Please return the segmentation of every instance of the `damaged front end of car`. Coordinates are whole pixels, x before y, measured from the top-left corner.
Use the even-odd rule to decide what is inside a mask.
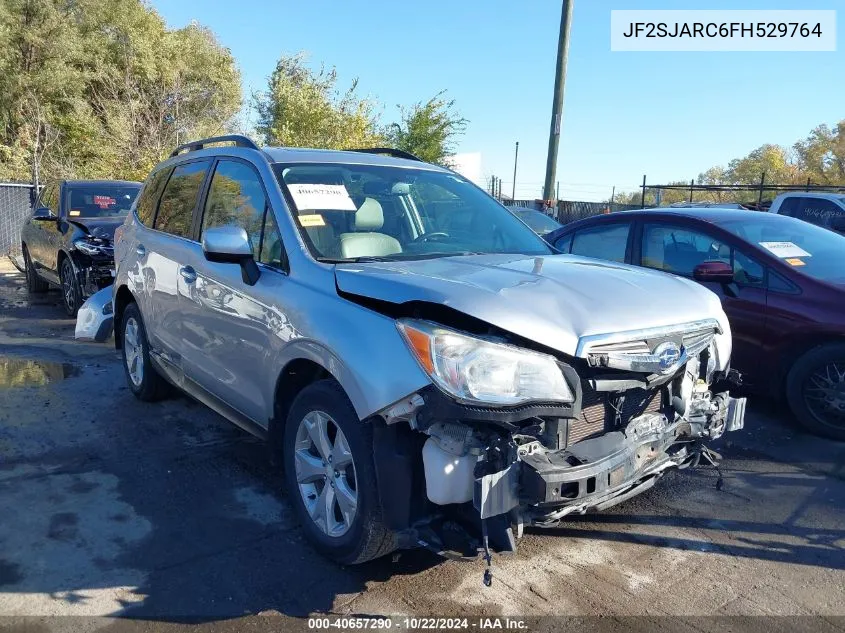
[[[80,221],[69,221],[80,230],[72,242],[73,248],[71,252],[73,265],[78,281],[80,289],[84,297],[89,297],[112,284],[114,280],[115,271],[113,238],[109,232],[97,227],[91,229]]]
[[[404,449],[410,460],[420,444],[427,513],[406,530],[407,546],[423,545],[444,554],[467,556],[489,551],[513,551],[523,526],[553,527],[568,515],[604,510],[650,488],[667,470],[695,465],[703,458],[712,463],[715,456],[706,443],[743,426],[745,401],[717,388],[737,378],[718,358],[721,327],[715,319],[647,330],[581,339],[574,358],[521,347],[501,336],[477,337],[424,321],[398,319],[398,325],[408,345],[434,384],[379,412],[386,429],[404,427],[419,438]],[[382,460],[376,437],[376,464]]]

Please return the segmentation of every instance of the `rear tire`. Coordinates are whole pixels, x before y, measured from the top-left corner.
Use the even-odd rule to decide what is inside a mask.
[[[49,283],[39,277],[32,262],[26,246],[24,244],[23,249],[24,268],[28,292],[33,293],[45,293],[49,288]]]
[[[787,377],[786,390],[789,405],[801,425],[813,433],[837,440],[845,440],[845,344],[838,343],[825,345],[809,350],[794,363]]]
[[[136,303],[131,302],[124,309],[120,327],[123,364],[129,387],[138,399],[144,401],[157,401],[169,394],[169,384],[160,375],[150,361],[149,345],[143,321]]]
[[[343,389],[334,380],[328,379],[313,383],[300,392],[292,404],[286,423],[282,448],[286,483],[290,501],[295,508],[307,538],[314,548],[323,555],[342,564],[359,564],[388,554],[397,548],[396,534],[383,523],[373,458],[372,425],[360,421]],[[355,501],[353,512],[349,511],[353,497]]]

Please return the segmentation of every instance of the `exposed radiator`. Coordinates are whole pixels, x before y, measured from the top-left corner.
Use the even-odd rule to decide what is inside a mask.
[[[609,403],[617,394],[593,391],[588,385],[584,383],[581,412],[578,418],[569,421],[567,440],[567,446],[592,436],[598,436],[619,427],[614,427],[615,411]],[[621,424],[618,426],[623,427],[633,418],[644,413],[652,413],[660,411],[663,406],[662,390],[633,389],[625,392],[625,399],[621,406]]]

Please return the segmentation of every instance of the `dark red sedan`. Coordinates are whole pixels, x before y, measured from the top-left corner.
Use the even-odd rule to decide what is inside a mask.
[[[845,237],[795,218],[759,212],[716,208],[672,208],[613,213],[577,221],[547,235],[546,239],[561,252],[648,267],[695,279],[720,296],[733,332],[732,366],[743,374],[743,381],[755,391],[785,397],[800,422],[811,431],[845,441]]]

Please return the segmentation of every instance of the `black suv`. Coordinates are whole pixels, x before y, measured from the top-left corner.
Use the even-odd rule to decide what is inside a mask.
[[[33,214],[23,226],[21,234],[22,247],[28,290],[32,292],[45,292],[51,283],[62,288],[64,306],[69,316],[74,317],[85,298],[98,290],[111,284],[114,276],[113,238],[115,230],[124,220],[141,187],[141,183],[125,181],[102,181],[64,180],[45,185],[34,206]]]

